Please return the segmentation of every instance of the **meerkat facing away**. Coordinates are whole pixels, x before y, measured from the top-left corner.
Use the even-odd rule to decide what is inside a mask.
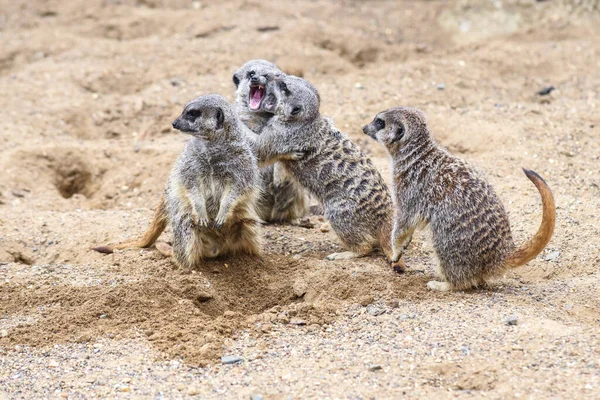
[[[308,194],[291,175],[287,173],[279,162],[261,169],[261,174],[263,190],[263,194],[257,203],[257,212],[262,219],[268,222],[292,222],[307,214],[309,205]],[[265,87],[269,79],[286,75],[274,64],[265,60],[251,60],[246,63],[233,74],[233,81],[236,87],[236,109],[240,118],[249,129],[256,134],[260,134],[265,125],[274,114],[264,108],[264,102],[266,95]]]
[[[552,193],[545,181],[536,172],[524,170],[525,174],[535,185],[541,196],[543,208],[542,222],[536,234],[521,247],[516,248],[512,236],[507,213],[491,185],[464,161],[450,154],[432,139],[424,114],[420,110],[407,107],[398,107],[379,113],[372,122],[363,128],[364,132],[384,145],[392,157],[394,176],[395,216],[392,242],[394,262],[400,258],[410,242],[415,229],[420,226],[430,225],[433,236],[433,244],[439,264],[439,274],[444,281],[430,281],[427,285],[430,289],[442,291],[468,289],[488,282],[508,269],[521,266],[533,259],[543,250],[552,236],[555,224],[555,205]]]
[[[166,187],[164,197],[156,212],[151,227],[141,240],[111,247],[107,249],[121,248],[125,245],[144,245],[132,247],[145,247],[155,242],[169,220],[173,231],[173,255],[177,264],[183,267],[194,267],[203,259],[232,254],[243,253],[259,256],[261,252],[261,221],[255,210],[255,202],[259,195],[259,171],[256,158],[243,132],[239,119],[226,99],[218,95],[204,95],[188,103],[181,115],[173,123],[173,127],[192,136],[173,168]],[[100,251],[107,248],[95,248]]]
[[[320,99],[317,90],[305,80],[294,76],[274,78],[268,85],[266,107],[277,114],[267,123],[256,144],[259,163],[264,164],[279,160],[285,168],[324,205],[324,215],[329,221],[333,229],[348,251],[327,255],[328,260],[347,259],[363,256],[371,252],[376,245],[380,245],[387,257],[391,259],[391,228],[393,211],[391,198],[385,182],[368,157],[361,151],[342,133],[334,127],[330,119],[321,116],[319,111]],[[305,155],[297,160],[290,160],[288,154],[301,151]]]

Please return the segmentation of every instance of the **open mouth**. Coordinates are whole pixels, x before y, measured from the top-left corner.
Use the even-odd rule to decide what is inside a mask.
[[[252,86],[250,87],[249,96],[249,106],[251,110],[257,110],[260,108],[262,100],[265,94],[265,90],[264,86],[257,85],[259,86]]]

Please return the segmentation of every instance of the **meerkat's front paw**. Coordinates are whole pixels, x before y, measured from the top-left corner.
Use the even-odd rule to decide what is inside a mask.
[[[427,283],[427,287],[432,290],[444,292],[450,291],[451,290],[451,286],[448,282],[430,281]]]
[[[305,157],[305,153],[303,152],[294,152],[289,154],[290,159],[293,160],[297,161],[302,159]]]
[[[209,227],[210,223],[209,219],[207,218],[197,218],[195,222],[196,226],[204,228]]]
[[[223,227],[226,221],[226,218],[224,217],[219,217],[219,216],[214,220],[213,225],[213,226],[215,229],[219,229]]]

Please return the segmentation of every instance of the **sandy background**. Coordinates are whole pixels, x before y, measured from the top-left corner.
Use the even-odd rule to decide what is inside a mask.
[[[166,398],[285,398],[482,398],[598,398],[600,379],[599,209],[600,205],[600,6],[597,1],[298,1],[294,2],[146,0],[0,1],[0,398],[83,398],[92,396]],[[485,171],[508,208],[518,244],[536,231],[542,214],[539,194],[519,169],[524,166],[540,173],[553,187],[559,214],[554,238],[539,258],[504,278],[493,290],[446,294],[429,292],[424,285],[433,275],[431,253],[418,236],[405,258],[414,271],[401,277],[391,272],[380,255],[350,262],[322,262],[325,254],[342,250],[324,222],[311,216],[312,227],[268,226],[265,262],[242,258],[213,261],[194,271],[179,270],[153,250],[130,250],[103,256],[87,248],[136,236],[146,228],[171,166],[187,138],[169,127],[186,102],[201,94],[216,92],[233,99],[232,72],[253,57],[269,59],[288,72],[305,76],[321,91],[322,111],[367,152],[388,178],[389,168],[383,149],[359,130],[379,111],[399,104],[422,107],[438,140]],[[241,356],[240,364],[221,365],[223,355]],[[548,96],[535,94],[548,85],[557,88]]]

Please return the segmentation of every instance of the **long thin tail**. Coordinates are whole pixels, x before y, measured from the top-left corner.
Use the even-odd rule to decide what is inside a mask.
[[[128,241],[114,245],[100,246],[92,248],[92,250],[108,254],[113,253],[114,250],[119,250],[129,248],[145,248],[150,246],[155,243],[155,242],[167,226],[167,216],[165,206],[165,200],[163,195],[156,210],[152,221],[149,227],[142,237],[143,238]]]
[[[553,195],[549,187],[542,177],[535,172],[530,170],[523,169],[524,173],[534,184],[537,188],[541,196],[543,208],[542,219],[541,225],[535,235],[528,241],[509,255],[506,260],[507,267],[512,268],[522,266],[533,259],[543,250],[550,240],[554,231],[556,215],[556,209]]]

